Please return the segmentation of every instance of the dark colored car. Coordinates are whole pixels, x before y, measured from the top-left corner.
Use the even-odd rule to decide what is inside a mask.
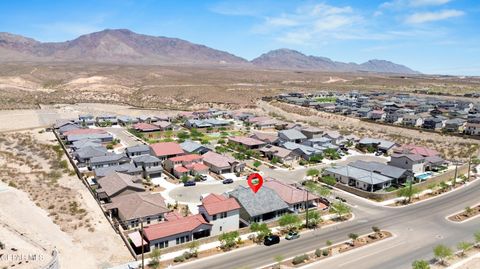
[[[185,187],[190,186],[195,186],[196,184],[196,182],[194,181],[186,181],[184,184]]]
[[[285,236],[285,239],[290,240],[296,239],[300,237],[301,236],[297,233],[299,232],[291,231]]]
[[[345,203],[347,202],[346,199],[345,199],[341,197],[337,196],[337,197],[334,198],[338,200],[339,200]]]
[[[375,153],[375,156],[379,156],[383,155],[383,153],[379,151]]]
[[[229,184],[233,183],[233,179],[229,178],[230,179],[226,179],[221,182],[224,184]]]
[[[264,245],[266,246],[275,245],[273,244],[278,244],[280,241],[280,237],[277,235],[269,235],[264,238]]]

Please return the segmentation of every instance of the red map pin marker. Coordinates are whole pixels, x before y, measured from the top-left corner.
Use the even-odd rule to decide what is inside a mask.
[[[249,175],[247,180],[248,184],[254,193],[255,193],[262,187],[263,183],[263,179],[261,175],[257,173],[254,173]]]

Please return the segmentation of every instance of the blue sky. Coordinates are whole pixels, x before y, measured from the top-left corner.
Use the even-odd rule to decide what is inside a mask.
[[[62,41],[74,39],[80,35],[109,28],[126,28],[139,33],[180,38],[230,52],[250,60],[270,50],[280,48],[291,48],[310,55],[323,56],[340,61],[361,63],[370,59],[384,59],[403,64],[425,73],[468,75],[480,75],[480,1],[470,0],[437,0],[331,1],[260,0],[256,1],[226,0],[222,1],[168,0],[113,0],[53,1],[29,0],[22,1],[6,0],[0,2],[0,31],[10,32],[34,38],[40,41]]]

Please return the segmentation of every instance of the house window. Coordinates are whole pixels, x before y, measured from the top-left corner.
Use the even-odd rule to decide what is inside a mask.
[[[224,227],[220,226],[219,229],[220,232],[222,232],[222,228]]]
[[[212,216],[213,221],[217,220],[217,215],[216,214]]]
[[[147,217],[147,224],[150,224],[150,217]]]

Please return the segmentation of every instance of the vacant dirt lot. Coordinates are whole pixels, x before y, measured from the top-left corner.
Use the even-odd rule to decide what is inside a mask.
[[[63,268],[101,268],[127,261],[131,258],[127,249],[120,238],[114,231],[104,216],[96,202],[80,180],[72,173],[72,169],[66,160],[63,153],[56,144],[52,133],[43,133],[38,129],[30,131],[0,134],[0,181],[10,186],[0,196],[0,212],[4,222],[27,235],[50,252],[55,246],[59,252],[59,259]]]

